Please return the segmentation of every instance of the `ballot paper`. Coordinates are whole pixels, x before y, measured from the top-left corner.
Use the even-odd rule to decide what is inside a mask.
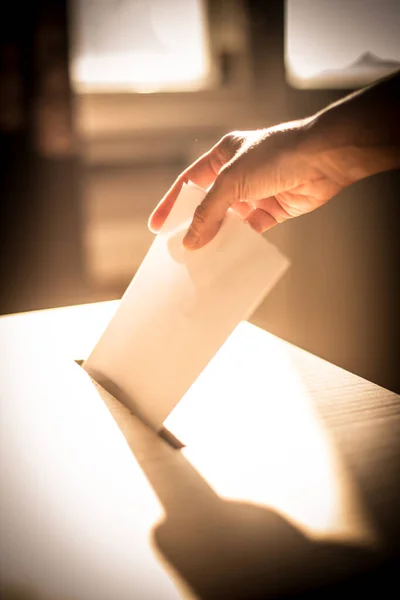
[[[184,185],[173,208],[126,291],[113,318],[83,366],[92,377],[156,431],[160,430],[164,421],[201,373],[240,321],[249,317],[265,296],[288,268],[289,262],[275,247],[229,210],[217,235],[205,247],[195,250],[188,250],[183,247],[182,241],[197,206],[205,196],[205,191],[193,184]]]

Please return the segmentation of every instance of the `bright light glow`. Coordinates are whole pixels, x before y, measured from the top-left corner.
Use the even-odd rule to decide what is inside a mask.
[[[73,56],[71,67],[72,82],[77,91],[125,91],[146,92],[195,90],[205,87],[210,77],[211,67],[204,7],[202,0],[122,0],[116,1],[106,0],[74,0]]]
[[[66,358],[70,360],[86,359],[119,306],[119,301],[111,301],[28,312],[15,315],[9,315],[1,318],[1,325],[2,339],[12,341],[14,347],[26,345],[26,339],[30,339],[36,348],[37,354],[43,353],[47,354],[50,350],[61,359]]]
[[[148,584],[147,597],[177,599],[178,595],[172,582],[160,567],[149,542],[149,532],[163,517],[164,511],[151,486],[123,437],[97,389],[83,369],[74,363],[53,355],[47,350],[46,363],[40,347],[36,354],[27,345],[9,349],[9,367],[1,371],[0,437],[3,448],[0,458],[0,579],[29,584],[39,598],[73,598],[77,600],[105,600],[112,597],[124,600],[135,598],[144,581]]]
[[[166,421],[165,426],[187,446],[183,451],[186,457],[215,490],[217,494],[230,499],[250,502],[273,508],[292,521],[310,537],[365,542],[371,542],[373,536],[346,471],[327,433],[316,414],[311,401],[285,349],[285,344],[273,336],[247,323],[241,323]]]
[[[241,323],[165,422],[165,426],[188,447],[182,451],[218,494],[232,499],[243,500],[273,507],[292,520],[310,536],[369,539],[372,535],[345,470],[326,431],[317,416],[311,400],[290,358],[289,346],[267,333],[246,323]],[[29,352],[26,340],[30,340],[37,357],[50,351],[61,361],[87,357],[120,304],[116,301],[48,310],[1,318],[2,339],[11,341],[16,353]]]
[[[286,0],[285,47],[285,58],[287,74],[290,83],[299,88],[348,88],[365,85],[400,68],[400,51],[398,41],[398,32],[400,25],[400,3],[396,0],[378,0],[366,2],[353,0]]]
[[[151,538],[155,527],[163,520],[186,510],[196,523],[197,497],[200,511],[210,496],[207,482],[220,497],[274,509],[310,537],[372,544],[375,538],[350,479],[330,439],[316,415],[309,396],[291,361],[291,347],[268,333],[244,322],[237,328],[167,420],[165,425],[188,446],[181,453],[168,449],[161,440],[115,400],[100,392],[82,369],[72,362],[76,351],[92,345],[117,308],[118,302],[44,311],[0,319],[2,354],[0,361],[1,398],[0,407],[0,534],[0,576],[28,585],[42,597],[61,598],[67,596],[79,600],[107,600],[111,597],[132,600],[146,581],[149,598],[177,599],[179,582]],[[215,498],[210,501],[210,515],[218,519],[224,506]],[[190,465],[201,475],[196,481]],[[179,532],[183,529],[178,517]]]

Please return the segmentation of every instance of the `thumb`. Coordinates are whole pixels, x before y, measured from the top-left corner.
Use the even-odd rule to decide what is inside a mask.
[[[228,209],[235,201],[239,200],[238,193],[239,188],[228,169],[224,169],[217,177],[214,184],[209,191],[201,203],[196,209],[190,226],[183,240],[183,245],[188,249],[196,249],[200,248],[209,242],[217,233]]]

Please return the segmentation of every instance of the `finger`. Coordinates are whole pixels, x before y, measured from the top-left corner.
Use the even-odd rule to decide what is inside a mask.
[[[149,228],[155,233],[159,231],[172,208],[181,190],[183,184],[188,182],[189,180],[203,188],[208,188],[215,180],[222,167],[230,160],[232,159],[242,142],[242,136],[231,133],[220,139],[218,143],[196,161],[181,174],[167,193],[154,210],[148,221]]]
[[[231,207],[239,217],[240,216],[244,221],[246,218],[253,209],[253,208],[248,202],[242,201],[237,201],[233,203]]]
[[[188,249],[200,248],[209,242],[215,236],[221,225],[227,210],[234,202],[238,201],[237,192],[237,186],[232,184],[230,176],[221,173],[202,202],[196,209],[192,222],[183,240],[184,246]]]
[[[264,210],[260,209],[256,209],[247,216],[246,221],[255,231],[261,233],[275,226],[278,222],[271,214]]]
[[[254,208],[263,210],[273,216],[278,223],[280,223],[294,216],[287,211],[282,203],[278,200],[276,196],[271,196],[266,198],[261,199],[254,202]]]
[[[214,165],[215,163],[212,158],[212,150],[201,157],[180,175],[166,194],[153,211],[148,222],[149,229],[153,232],[158,233],[169,214],[179,194],[184,183],[191,181],[203,188],[209,187],[214,181],[217,175]]]

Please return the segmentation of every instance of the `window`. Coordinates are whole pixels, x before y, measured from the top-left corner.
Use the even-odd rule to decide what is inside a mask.
[[[211,77],[211,63],[204,1],[198,0],[74,0],[72,8],[72,47],[71,78],[74,89],[79,92],[148,92],[197,90],[206,87]]]
[[[307,89],[314,88],[354,88],[365,85],[400,68],[400,1],[394,0],[286,0],[285,62],[288,81],[295,87]]]

